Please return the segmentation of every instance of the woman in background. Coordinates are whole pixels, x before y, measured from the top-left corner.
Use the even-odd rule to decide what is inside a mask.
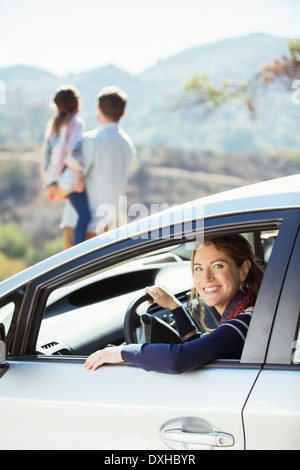
[[[55,95],[53,100],[57,110],[57,115],[48,125],[46,130],[45,145],[44,181],[48,191],[49,199],[58,199],[57,193],[59,182],[61,186],[60,194],[69,198],[78,215],[78,221],[74,233],[74,244],[77,244],[85,240],[87,227],[91,218],[87,195],[85,188],[83,177],[83,161],[81,151],[81,146],[83,126],[83,122],[77,115],[79,108],[79,93],[73,86],[66,86],[59,89]]]

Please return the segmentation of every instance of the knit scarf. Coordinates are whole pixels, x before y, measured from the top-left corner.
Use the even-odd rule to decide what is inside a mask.
[[[234,318],[244,311],[249,307],[255,304],[256,297],[252,290],[248,287],[247,292],[244,292],[240,289],[231,300],[226,307],[222,315],[219,325],[221,325],[226,322]]]

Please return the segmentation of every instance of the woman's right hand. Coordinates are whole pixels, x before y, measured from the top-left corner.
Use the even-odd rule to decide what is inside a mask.
[[[154,286],[150,287],[146,287],[145,292],[151,296],[154,302],[155,302],[163,308],[167,308],[171,310],[173,310],[180,306],[181,306],[181,304],[177,298],[166,288],[162,286]]]

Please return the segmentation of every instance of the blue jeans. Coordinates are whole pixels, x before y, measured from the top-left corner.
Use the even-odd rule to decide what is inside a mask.
[[[85,191],[81,193],[73,192],[68,196],[71,203],[75,209],[78,215],[78,219],[77,224],[74,230],[74,245],[85,241],[86,237],[87,228],[89,223],[91,219],[91,213],[89,207],[87,194],[85,189]]]

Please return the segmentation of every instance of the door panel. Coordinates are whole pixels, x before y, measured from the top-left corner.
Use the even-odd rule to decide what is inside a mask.
[[[246,450],[264,449],[273,450],[287,450],[300,449],[300,370],[263,370],[259,376],[245,409],[244,415],[246,446]]]
[[[125,364],[103,367],[95,372],[86,371],[80,363],[36,361],[9,361],[9,371],[2,377],[0,391],[1,411],[0,448],[7,449],[168,449],[161,436],[161,428],[172,420],[179,420],[191,423],[206,422],[213,432],[221,432],[233,436],[234,444],[230,449],[244,449],[244,440],[241,413],[244,404],[258,373],[257,369],[208,367],[180,375],[169,375],[150,372]],[[214,448],[213,446],[185,445],[178,443],[173,448],[201,449]],[[197,428],[184,431],[204,432]]]
[[[298,235],[289,264],[276,314],[268,351],[266,364],[255,385],[245,408],[244,416],[246,443],[246,449],[284,449],[288,450],[296,449],[300,450],[300,367],[292,364],[293,354],[299,328],[299,317],[300,295],[299,285],[300,269],[299,263],[300,255],[300,236]]]

